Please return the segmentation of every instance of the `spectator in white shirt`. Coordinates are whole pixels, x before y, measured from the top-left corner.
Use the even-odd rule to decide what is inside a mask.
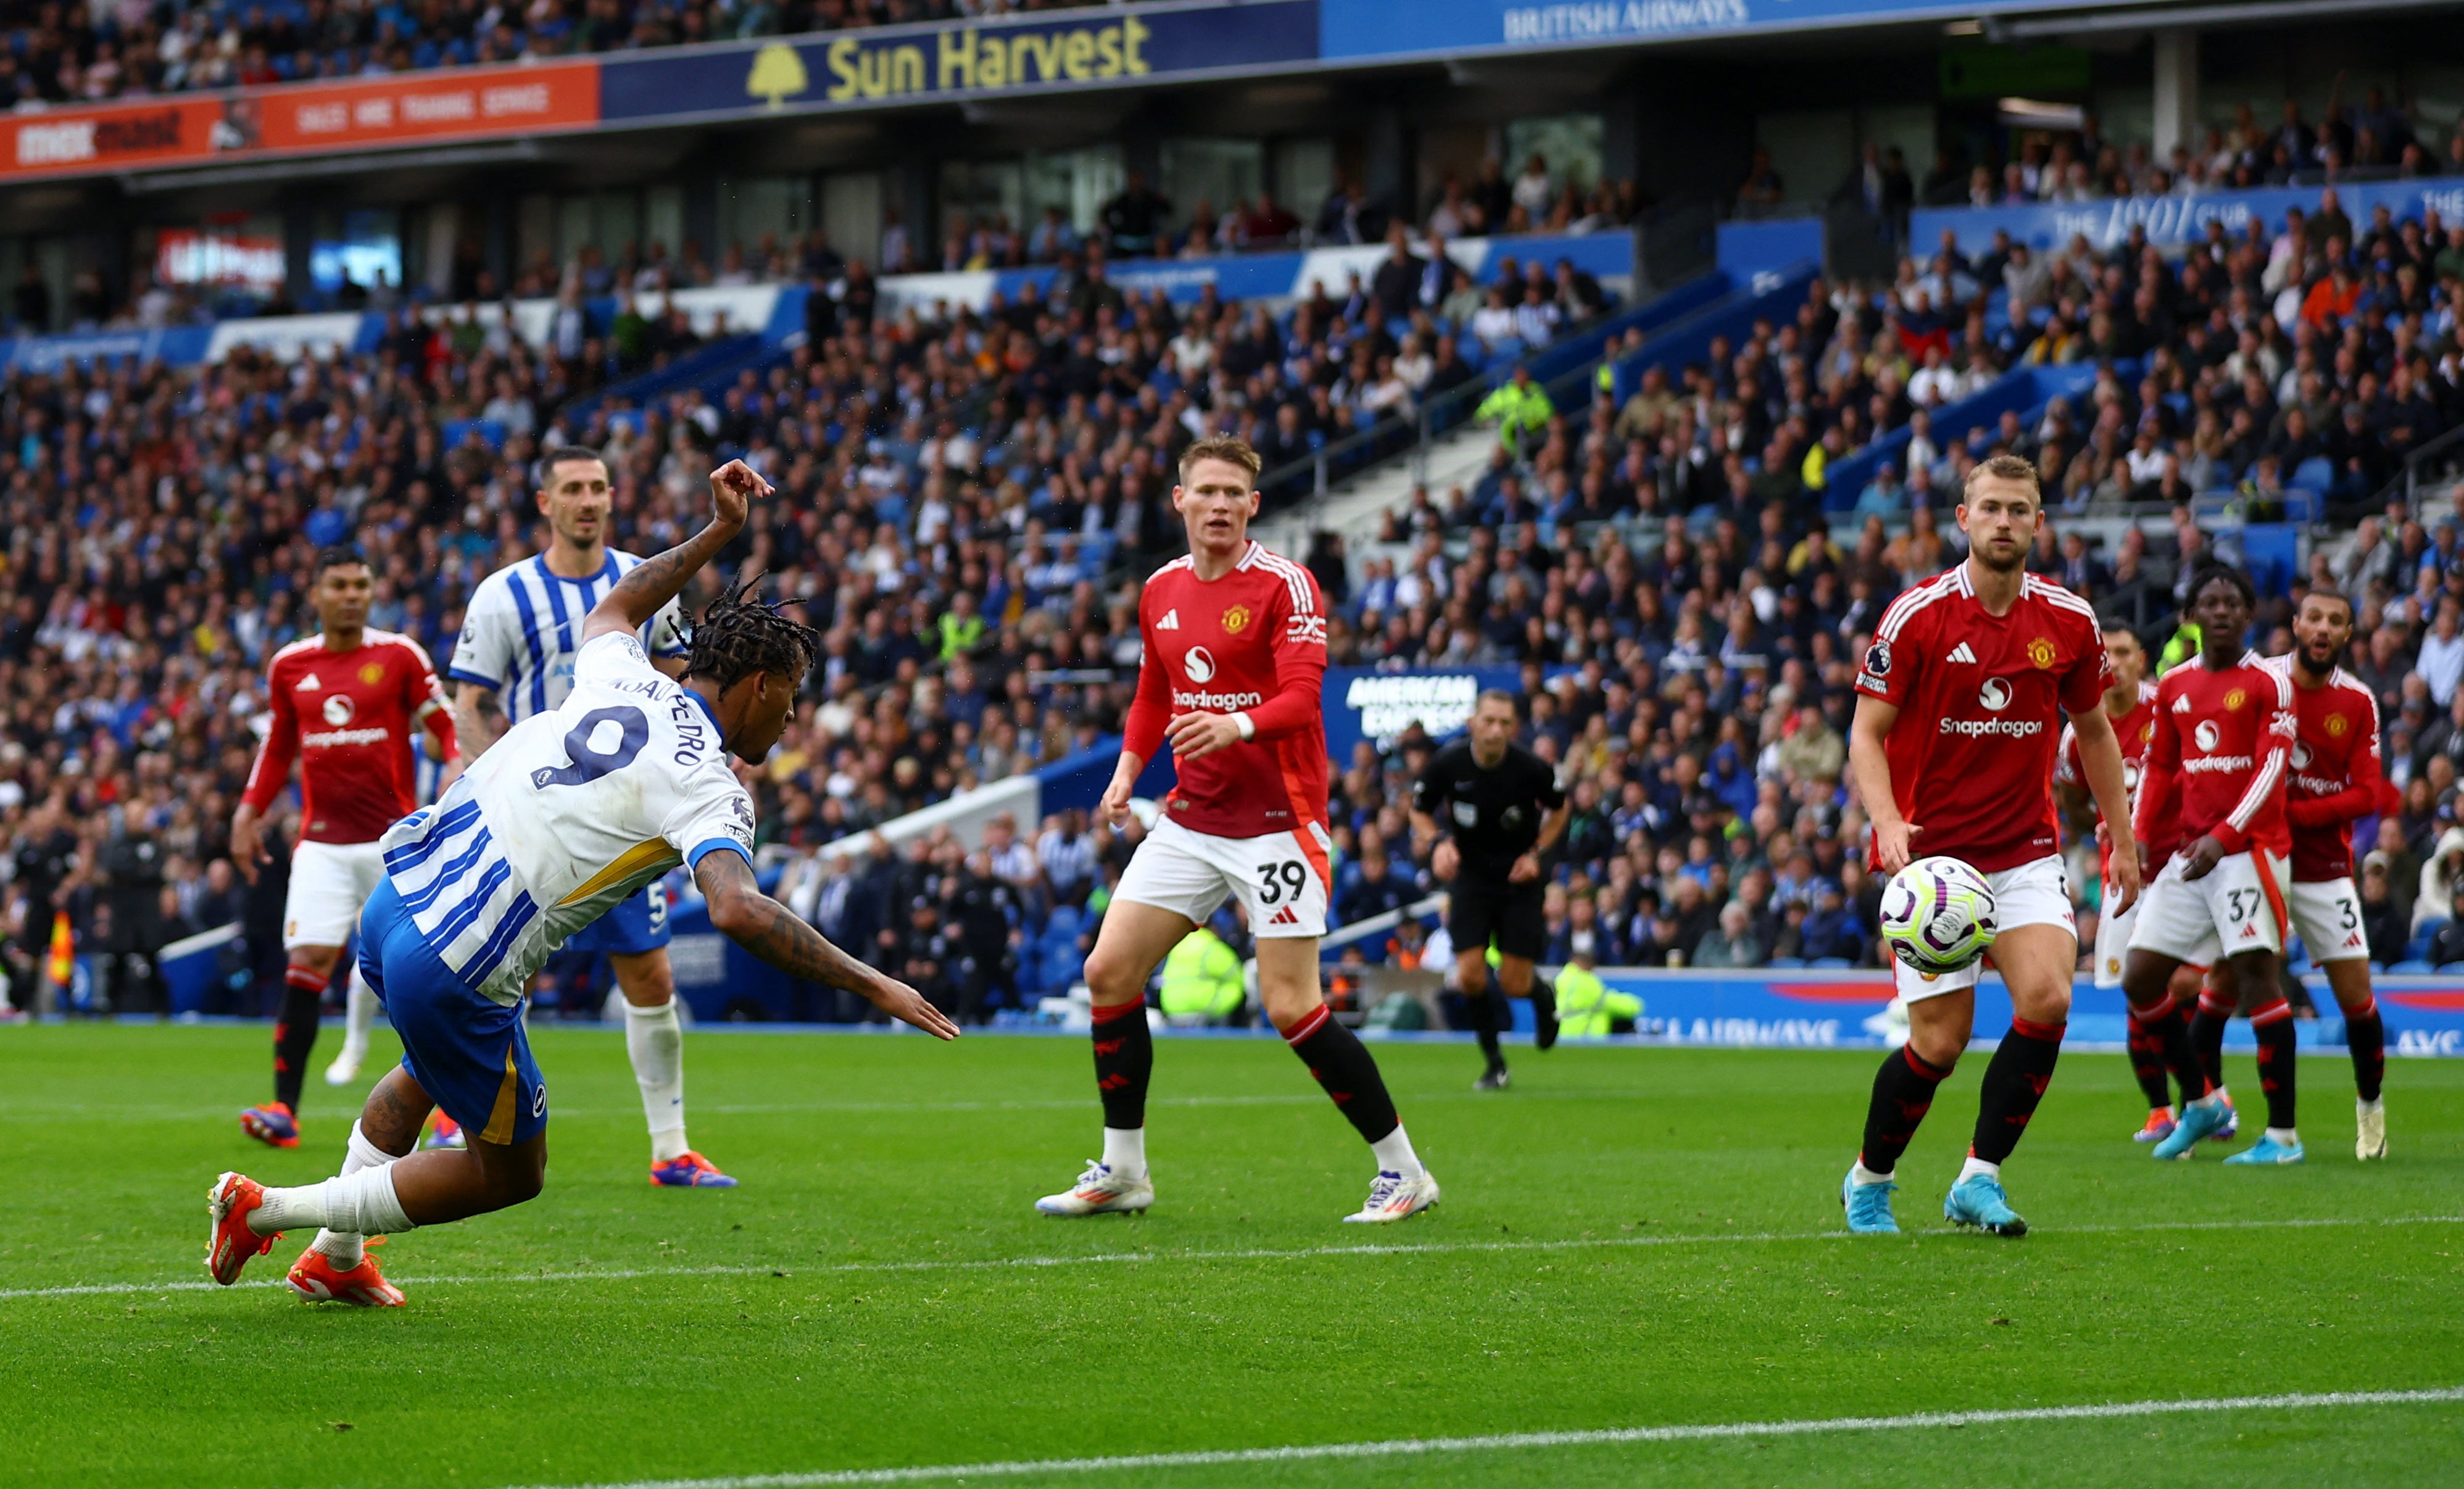
[[[2415,668],[2429,687],[2433,700],[2442,709],[2450,706],[2464,676],[2464,635],[2459,635],[2458,602],[2453,598],[2441,598],[2435,624],[2422,642]]]

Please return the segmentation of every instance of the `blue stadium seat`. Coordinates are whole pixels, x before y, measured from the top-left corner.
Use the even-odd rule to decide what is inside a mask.
[[[2409,958],[2395,963],[2387,970],[2393,974],[2428,974],[2435,971],[2431,964],[2426,960],[2418,958]]]
[[[2299,464],[2284,482],[2287,487],[2303,489],[2316,492],[2325,492],[2334,484],[2335,472],[2332,465],[2324,456],[2312,456]]]
[[[1803,969],[1806,964],[1802,958],[1793,957],[1773,957],[1766,964],[1769,969]]]
[[[1815,969],[1835,970],[1847,970],[1853,965],[1849,959],[1842,957],[1820,957],[1811,961],[1810,966]]]

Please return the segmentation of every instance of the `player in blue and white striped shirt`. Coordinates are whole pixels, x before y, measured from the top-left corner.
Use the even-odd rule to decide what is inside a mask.
[[[818,636],[735,585],[705,608],[680,683],[653,668],[639,633],[743,527],[750,500],[773,493],[767,482],[738,460],[713,473],[714,519],[695,537],[632,569],[588,615],[576,639],[576,680],[563,706],[517,724],[475,759],[437,804],[407,816],[379,839],[386,870],[360,916],[360,973],[384,998],[406,1056],[369,1093],[337,1177],[297,1188],[268,1188],[238,1172],[223,1173],[211,1190],[209,1269],[227,1286],[286,1229],[320,1228],[286,1280],[303,1299],[400,1306],[405,1297],[364,1252],[365,1237],[487,1214],[536,1197],[546,1176],[547,1091],[522,1025],[529,981],[559,945],[678,865],[691,866],[716,931],[790,975],[858,993],[893,1017],[948,1040],[960,1031],[913,989],[852,958],[759,888],[752,872],[756,809],[730,762],[761,762],[778,743],[818,648]],[[438,1106],[465,1127],[466,1150],[412,1152],[423,1122]]]
[[[595,452],[579,447],[551,450],[541,461],[537,504],[552,535],[545,553],[488,575],[472,597],[449,668],[457,730],[468,728],[466,756],[474,758],[509,727],[561,707],[571,690],[583,619],[641,559],[607,546],[612,493],[607,467]],[[675,1005],[665,893],[655,883],[573,936],[567,949],[607,953],[627,1006],[627,1044],[650,1129],[653,1182],[676,1187],[729,1187],[735,1182],[691,1148],[686,1139],[680,1026]],[[671,600],[645,629],[642,639],[654,667],[672,678],[683,673],[687,652],[684,620]]]

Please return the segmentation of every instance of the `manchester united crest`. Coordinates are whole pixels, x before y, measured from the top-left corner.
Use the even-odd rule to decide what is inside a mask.
[[[2248,694],[2244,690],[2236,688],[2228,691],[2223,700],[2224,711],[2231,712],[2239,710],[2248,699]]]
[[[361,666],[357,674],[362,684],[374,686],[383,680],[385,673],[383,667],[377,663],[371,662]]]
[[[2040,669],[2050,669],[2056,662],[2057,650],[2050,639],[2039,637],[2030,642],[2027,650],[2031,662]]]
[[[1244,605],[1236,603],[1225,610],[1221,618],[1221,629],[1228,635],[1238,635],[1252,622],[1253,612]]]
[[[2329,714],[2324,721],[2323,726],[2326,734],[2332,737],[2341,737],[2346,734],[2351,727],[2349,717],[2339,712]]]

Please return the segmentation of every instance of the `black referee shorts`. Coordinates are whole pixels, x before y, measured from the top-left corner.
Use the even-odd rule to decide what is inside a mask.
[[[1457,954],[1472,950],[1486,951],[1493,938],[1499,953],[1537,961],[1544,953],[1547,941],[1544,914],[1545,876],[1520,883],[1509,883],[1504,869],[1488,872],[1465,865],[1451,884],[1447,929]]]

